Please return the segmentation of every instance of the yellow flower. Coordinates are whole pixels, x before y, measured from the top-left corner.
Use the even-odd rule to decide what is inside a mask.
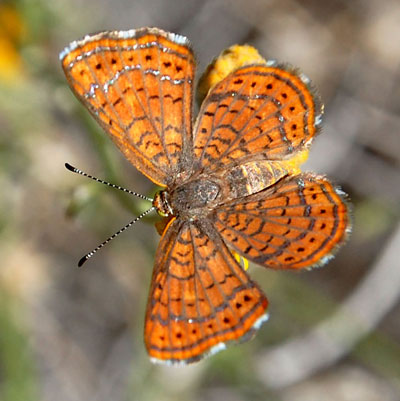
[[[227,76],[230,73],[236,69],[243,66],[253,64],[265,64],[266,60],[260,56],[258,52],[254,47],[247,45],[234,45],[226,49],[208,66],[206,70],[200,78],[197,90],[197,100],[200,105],[210,89],[217,83]]]
[[[22,68],[22,61],[18,47],[25,34],[25,26],[19,13],[12,5],[4,4],[0,6],[0,82],[9,83],[21,76]]]

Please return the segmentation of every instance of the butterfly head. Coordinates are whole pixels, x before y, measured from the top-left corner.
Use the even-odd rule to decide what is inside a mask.
[[[167,190],[161,190],[156,193],[154,197],[153,203],[152,203],[156,210],[159,215],[163,217],[168,217],[173,215],[174,213],[169,201],[169,194]]]

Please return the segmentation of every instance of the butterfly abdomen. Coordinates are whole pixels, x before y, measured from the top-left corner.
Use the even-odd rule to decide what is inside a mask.
[[[289,173],[288,169],[280,162],[266,161],[259,161],[249,162],[232,168],[225,172],[222,179],[228,184],[228,189],[227,198],[230,200],[246,196],[260,191],[274,184]]]

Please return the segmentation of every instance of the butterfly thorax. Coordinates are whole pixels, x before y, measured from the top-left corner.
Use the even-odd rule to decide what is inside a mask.
[[[221,185],[216,181],[205,178],[199,178],[194,180],[190,180],[174,188],[161,191],[156,194],[154,199],[153,204],[159,214],[163,216],[177,216],[190,219],[194,219],[206,216],[210,210],[214,208],[221,194]]]

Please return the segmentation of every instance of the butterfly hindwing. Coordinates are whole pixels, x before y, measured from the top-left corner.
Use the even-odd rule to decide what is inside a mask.
[[[214,211],[211,218],[215,221],[215,226],[227,244],[246,258],[258,264],[274,268],[298,269],[321,265],[325,263],[336,249],[344,240],[349,230],[348,207],[342,192],[334,187],[326,178],[313,175],[309,173],[286,177],[278,183],[267,189],[248,197],[235,200]]]

